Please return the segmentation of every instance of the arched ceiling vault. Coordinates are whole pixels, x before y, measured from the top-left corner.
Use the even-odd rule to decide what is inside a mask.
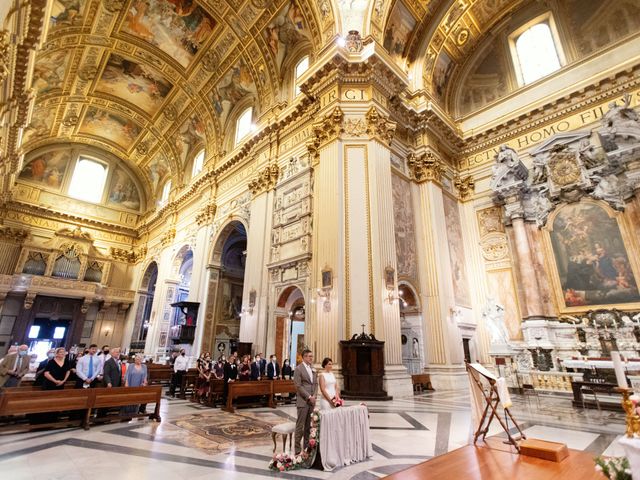
[[[151,198],[164,178],[171,177],[177,185],[186,180],[183,174],[191,157],[202,147],[206,148],[208,158],[215,158],[221,151],[225,125],[233,105],[251,95],[257,115],[265,115],[278,100],[282,75],[279,70],[288,51],[300,40],[318,48],[332,36],[335,26],[332,3],[307,0],[57,0],[46,15],[51,18],[43,47],[37,53],[32,85],[36,97],[34,113],[22,141],[23,154],[50,143],[71,141],[101,148],[128,162],[134,171],[142,174],[142,181]]]
[[[425,90],[445,107],[446,91],[451,79],[496,24],[528,0],[398,0],[386,2],[378,0],[372,0],[371,5],[371,15],[370,32],[377,41],[386,46],[394,59],[409,73],[413,83],[412,90]]]

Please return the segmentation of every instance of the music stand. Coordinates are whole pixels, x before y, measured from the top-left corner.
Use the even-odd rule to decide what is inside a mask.
[[[474,435],[474,446],[481,435],[484,442],[491,423],[494,417],[496,418],[506,433],[509,443],[515,447],[518,453],[520,453],[520,448],[516,441],[510,433],[509,429],[497,413],[498,406],[501,402],[498,390],[496,386],[497,378],[479,363],[466,363],[467,371],[471,380],[472,400],[473,402],[473,391],[477,392],[481,392],[485,402],[484,409],[477,428]],[[527,438],[513,417],[508,409],[503,404],[503,409],[519,432],[522,440]],[[487,394],[481,379],[483,376],[489,384],[489,390]]]

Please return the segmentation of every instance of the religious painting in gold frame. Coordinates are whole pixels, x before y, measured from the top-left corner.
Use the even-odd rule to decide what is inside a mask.
[[[575,313],[598,309],[640,309],[640,293],[637,280],[640,269],[635,254],[636,248],[630,233],[626,218],[622,213],[616,212],[603,202],[583,199],[581,202],[566,204],[558,208],[550,215],[546,225],[545,246],[554,293],[561,313]]]

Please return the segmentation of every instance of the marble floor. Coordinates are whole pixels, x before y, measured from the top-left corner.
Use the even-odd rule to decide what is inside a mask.
[[[266,468],[272,453],[270,434],[258,435],[250,442],[215,444],[215,448],[208,448],[206,440],[191,430],[177,427],[178,419],[200,415],[233,415],[214,412],[209,408],[184,400],[165,398],[162,404],[162,423],[143,420],[92,427],[89,431],[74,429],[43,431],[0,436],[0,470],[3,478],[14,480],[83,479],[150,479],[157,480],[183,478],[196,479],[260,479],[272,477],[299,479],[374,480],[468,444],[471,429],[468,392],[437,391],[386,402],[368,402],[374,455],[370,460],[329,473],[315,470],[301,470],[284,473],[272,473]],[[572,407],[570,397],[522,397],[515,395],[512,412],[527,436],[566,443],[569,447],[598,455],[602,454],[615,455],[622,454],[617,442],[624,430],[624,414],[589,410],[585,413]],[[279,417],[284,421],[294,420],[296,407],[287,405],[276,408],[240,409],[239,413],[267,425]],[[500,435],[500,426],[495,421],[490,435]]]

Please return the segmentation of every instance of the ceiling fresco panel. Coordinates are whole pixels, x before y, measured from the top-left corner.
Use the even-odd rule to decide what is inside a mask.
[[[54,0],[51,12],[50,21],[52,27],[81,25],[83,21],[83,17],[88,0]]]
[[[218,83],[210,94],[210,99],[215,112],[219,119],[220,125],[224,126],[228,115],[233,106],[245,98],[250,95],[257,95],[257,89],[249,68],[243,59],[240,59],[225,75]]]
[[[119,115],[94,107],[89,107],[78,133],[102,137],[111,142],[116,144],[127,151],[140,133],[141,129],[136,123]]]
[[[32,88],[34,88],[38,94],[46,94],[54,90],[62,88],[65,74],[67,69],[72,52],[71,50],[60,50],[45,55],[39,58],[36,63],[34,69]]]
[[[158,48],[173,58],[186,69],[209,38],[216,25],[214,18],[194,0],[133,0],[126,14],[121,31],[141,39]]]
[[[294,49],[300,42],[305,40],[310,41],[311,36],[302,12],[296,1],[290,1],[266,27],[263,32],[264,37],[271,53],[275,59],[278,68],[281,68],[282,64],[288,53]]]
[[[162,76],[143,64],[126,58],[116,54],[111,54],[96,87],[96,91],[116,96],[139,107],[150,115],[154,115],[158,110],[171,90],[173,85]]]

